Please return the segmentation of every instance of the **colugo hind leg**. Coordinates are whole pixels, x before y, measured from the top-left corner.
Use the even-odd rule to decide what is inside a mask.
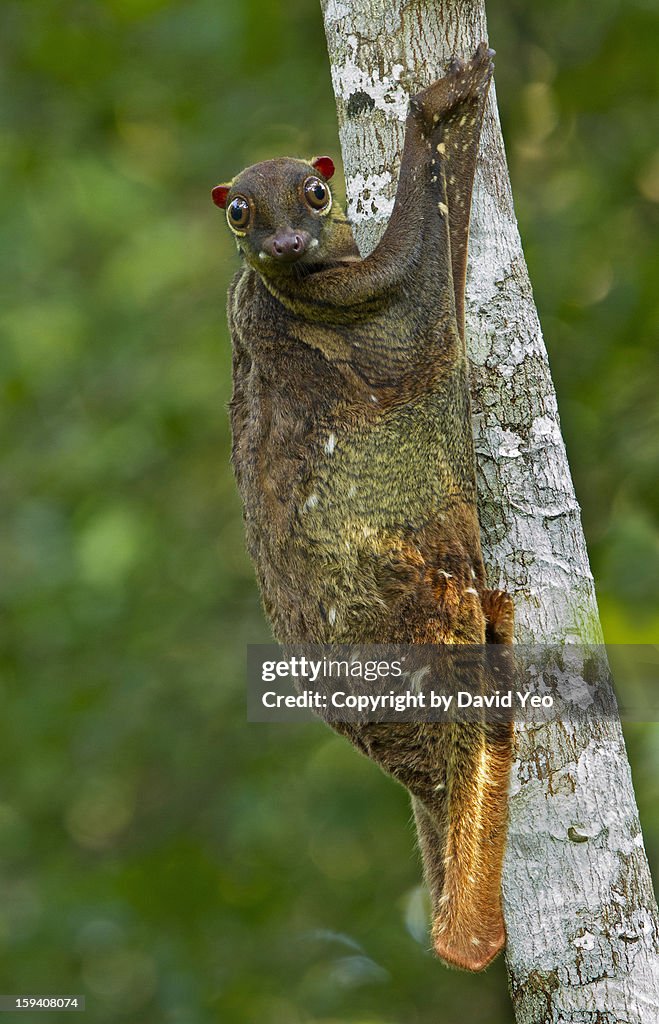
[[[512,599],[507,592],[499,590],[484,590],[481,596],[481,604],[486,622],[486,642],[490,644],[512,644],[514,629],[514,607]]]

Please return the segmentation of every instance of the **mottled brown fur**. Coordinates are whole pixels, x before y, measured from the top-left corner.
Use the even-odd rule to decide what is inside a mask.
[[[453,62],[446,77],[412,99],[394,211],[382,240],[370,257],[360,261],[348,224],[336,208],[319,212],[305,205],[304,182],[317,171],[304,160],[272,160],[250,167],[229,184],[227,202],[241,195],[250,206],[252,220],[236,240],[246,263],[231,284],[228,307],[234,351],[233,463],[244,506],[247,544],[257,572],[266,611],[279,642],[483,644],[512,642],[512,603],[507,594],[487,590],[480,546],[463,317],[469,210],[483,107],[491,75],[491,53],[483,43],[470,63]],[[339,727],[356,745],[411,791],[433,908],[433,940],[439,956],[457,966],[477,970],[488,963],[505,942],[500,903],[500,873],[505,840],[507,786],[511,753],[510,726],[402,724]],[[295,237],[304,250],[300,257],[282,261],[266,254]]]

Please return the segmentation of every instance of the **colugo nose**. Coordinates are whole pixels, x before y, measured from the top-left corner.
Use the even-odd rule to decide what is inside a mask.
[[[285,229],[278,232],[267,241],[264,247],[270,256],[283,261],[294,261],[306,252],[309,242],[308,232]]]

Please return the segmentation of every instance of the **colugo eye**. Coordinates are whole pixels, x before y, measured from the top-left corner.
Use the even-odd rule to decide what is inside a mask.
[[[304,183],[304,192],[305,198],[309,206],[316,210],[320,210],[326,207],[330,198],[329,188],[318,177],[308,177]]]
[[[248,201],[242,196],[237,196],[232,200],[227,209],[227,219],[231,228],[241,231],[245,229],[249,222],[251,213]]]

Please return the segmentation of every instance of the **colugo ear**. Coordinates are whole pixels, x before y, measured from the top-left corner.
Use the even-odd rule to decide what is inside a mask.
[[[320,156],[312,159],[311,163],[314,168],[327,180],[331,179],[335,171],[335,167],[332,159],[328,156]]]
[[[226,201],[228,193],[230,189],[230,184],[221,184],[214,187],[211,193],[214,204],[223,209],[226,208]]]

